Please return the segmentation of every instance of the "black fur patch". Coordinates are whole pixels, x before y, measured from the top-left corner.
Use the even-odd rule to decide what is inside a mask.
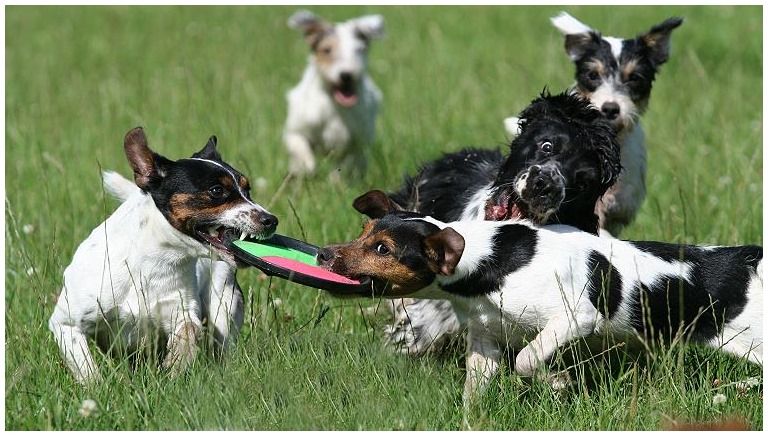
[[[713,338],[722,330],[722,326],[740,314],[747,302],[747,286],[757,264],[762,258],[762,247],[754,246],[720,247],[709,248],[653,242],[631,242],[636,247],[668,261],[680,260],[691,266],[691,276],[686,280],[678,276],[664,276],[651,283],[643,283],[633,302],[633,327],[646,336],[667,341],[672,339],[682,324],[691,339],[701,341]]]
[[[453,153],[446,153],[440,158],[421,166],[415,176],[406,178],[403,188],[397,192],[390,194],[390,198],[402,208],[419,212],[444,222],[458,221],[466,205],[479,190],[492,182],[504,159],[499,149],[483,149],[467,148]]]
[[[592,251],[589,256],[588,262],[590,274],[590,280],[588,292],[590,300],[595,308],[606,318],[610,318],[617,310],[622,300],[622,277],[605,256],[596,251]]]
[[[465,278],[440,287],[447,292],[467,297],[484,295],[499,291],[506,276],[515,271],[529,264],[536,250],[537,244],[537,231],[526,226],[518,224],[510,224],[500,227],[492,242],[492,254],[481,261],[477,269]]]

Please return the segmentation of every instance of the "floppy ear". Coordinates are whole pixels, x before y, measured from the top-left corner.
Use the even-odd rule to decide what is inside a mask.
[[[134,172],[134,179],[137,186],[146,191],[150,190],[154,183],[166,176],[167,166],[172,162],[149,149],[144,131],[142,127],[136,127],[127,133],[124,140],[124,148],[126,156]]]
[[[385,34],[384,18],[380,15],[368,15],[350,20],[359,34],[367,40],[377,39],[381,39]]]
[[[577,20],[566,12],[561,12],[560,14],[550,19],[551,23],[565,36],[565,49],[572,61],[580,59],[584,54],[590,45],[597,43],[600,34],[593,29]]]
[[[460,260],[465,246],[465,240],[460,234],[450,227],[446,227],[438,232],[426,237],[423,243],[425,252],[427,255],[429,266],[435,273],[447,276],[453,275],[456,267]]]
[[[602,187],[606,190],[616,182],[622,170],[620,145],[613,127],[608,121],[601,117],[590,130],[591,142],[596,145],[600,163],[601,183]]]
[[[217,137],[214,135],[208,139],[208,141],[202,150],[193,154],[191,158],[197,158],[211,160],[221,162],[222,158],[216,148],[217,142]]]
[[[653,27],[649,31],[638,38],[650,49],[650,57],[656,66],[660,65],[667,61],[670,51],[670,40],[672,31],[683,23],[683,19],[678,17],[672,17]]]
[[[353,202],[353,207],[359,212],[373,219],[377,219],[382,217],[388,213],[395,210],[402,210],[402,208],[392,201],[387,194],[379,190],[372,190],[356,198]]]
[[[300,10],[296,12],[289,18],[287,23],[290,28],[299,29],[303,32],[307,43],[312,47],[314,47],[323,31],[331,26],[308,10]]]

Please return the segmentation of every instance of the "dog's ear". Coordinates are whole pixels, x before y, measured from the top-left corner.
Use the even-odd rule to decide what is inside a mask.
[[[606,190],[612,186],[617,180],[622,170],[621,159],[621,150],[614,127],[602,116],[594,122],[590,128],[590,142],[595,145],[600,163],[601,183],[602,188]]]
[[[550,19],[551,23],[565,36],[565,49],[572,61],[576,61],[582,57],[590,46],[597,43],[600,37],[599,33],[593,29],[577,20],[566,12],[561,12],[560,14]]]
[[[166,175],[168,165],[172,163],[171,161],[149,149],[145,133],[142,127],[136,127],[127,133],[124,140],[124,148],[126,156],[134,172],[134,179],[137,186],[146,191],[151,190],[152,186]]]
[[[217,137],[214,135],[208,139],[208,141],[202,150],[193,154],[191,158],[196,158],[222,162],[223,160],[220,154],[216,149],[217,141]]]
[[[649,57],[656,66],[660,65],[667,61],[670,51],[670,44],[671,32],[683,23],[683,19],[678,17],[672,17],[659,24],[652,27],[649,32],[639,36],[638,39],[649,49],[650,53]]]
[[[382,39],[385,35],[384,17],[380,15],[367,15],[350,20],[353,25],[360,36],[367,41],[375,39]]]
[[[455,269],[461,258],[465,245],[465,240],[460,234],[450,227],[447,227],[427,237],[426,237],[423,243],[430,269],[434,272],[446,276],[454,275]]]
[[[296,12],[289,18],[287,23],[290,28],[301,30],[305,37],[307,44],[314,48],[323,32],[331,26],[308,10],[300,10]]]
[[[395,210],[402,210],[402,208],[391,200],[387,194],[379,190],[372,190],[356,198],[353,202],[353,207],[359,212],[373,219],[377,219],[382,217],[388,213]]]

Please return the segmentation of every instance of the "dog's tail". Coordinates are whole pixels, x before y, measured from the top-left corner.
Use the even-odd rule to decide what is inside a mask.
[[[142,190],[133,182],[116,172],[112,171],[103,171],[102,174],[103,182],[105,190],[113,197],[119,201],[124,202],[132,195]]]

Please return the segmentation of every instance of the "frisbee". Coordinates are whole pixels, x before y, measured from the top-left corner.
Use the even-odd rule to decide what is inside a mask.
[[[361,281],[348,278],[319,267],[316,261],[316,257],[319,250],[316,246],[285,236],[276,234],[265,240],[244,239],[231,241],[231,248],[236,257],[242,261],[259,269],[269,276],[276,276],[293,282],[312,287],[337,292],[358,292],[370,289],[370,280]]]

